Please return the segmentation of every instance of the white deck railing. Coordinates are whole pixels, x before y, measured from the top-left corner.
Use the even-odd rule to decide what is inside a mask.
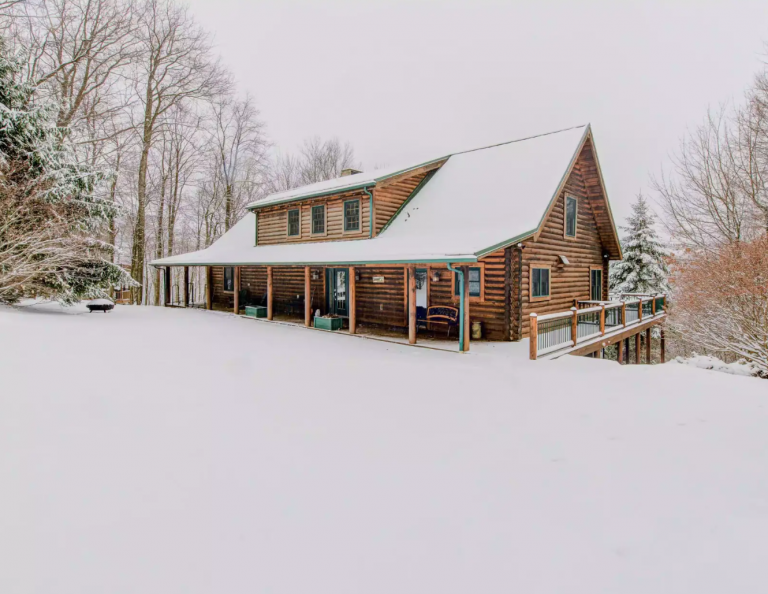
[[[573,307],[569,311],[538,315],[534,313],[530,314],[530,358],[535,360],[542,355],[576,346],[602,336],[610,336],[647,319],[664,315],[666,306],[666,295],[627,295],[632,300],[608,301],[583,301],[578,303],[582,308]]]

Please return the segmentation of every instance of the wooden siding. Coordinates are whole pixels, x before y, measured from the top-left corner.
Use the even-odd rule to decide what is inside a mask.
[[[612,259],[618,259],[620,251],[612,223],[610,212],[599,171],[598,163],[595,154],[591,137],[586,142],[578,161],[584,184],[586,196],[592,208],[601,241],[606,251]]]
[[[273,281],[274,291],[273,300],[275,314],[282,314],[286,312],[288,303],[297,299],[304,300],[304,278],[305,270],[303,266],[289,267],[282,267],[274,266],[273,271]],[[267,266],[241,266],[240,271],[241,290],[247,290],[249,294],[246,298],[246,302],[261,302],[267,292]],[[233,292],[223,292],[223,267],[212,267],[213,289],[213,302],[217,308],[232,308]],[[311,281],[312,301],[312,311],[319,309],[324,313],[325,307],[325,291],[324,270],[320,267],[311,267],[317,274],[317,279]],[[295,314],[303,316],[303,311]]]
[[[370,230],[370,199],[368,195],[360,190],[339,195],[289,203],[257,210],[258,222],[258,245],[269,245],[285,243],[299,243],[368,238]],[[360,199],[361,217],[361,230],[357,232],[343,232],[343,203],[348,200]],[[311,206],[326,205],[326,232],[322,235],[311,235]],[[301,235],[289,237],[287,233],[287,212],[298,208],[301,212]]]
[[[405,269],[401,266],[382,266],[370,267],[366,266],[355,269],[359,276],[360,280],[356,281],[356,293],[357,319],[359,323],[383,325],[390,327],[403,328],[407,327]],[[384,283],[373,283],[373,277],[384,277]]]
[[[590,300],[590,267],[599,266],[603,268],[603,290],[607,297],[607,263],[603,255],[605,251],[594,210],[594,202],[588,198],[584,173],[585,167],[589,177],[593,175],[593,158],[590,150],[582,152],[566,182],[564,190],[558,197],[536,241],[532,239],[524,241],[522,278],[518,289],[522,292],[522,337],[528,336],[530,313],[544,314],[554,312],[566,311],[574,305],[574,300]],[[530,271],[532,262],[550,266],[550,300],[530,302]],[[576,238],[564,237],[564,206],[566,194],[578,198],[577,225]],[[565,256],[570,262],[566,265],[561,262],[560,255]]]
[[[422,173],[417,175],[412,176],[373,190],[374,198],[374,210],[375,222],[374,233],[376,236],[390,220],[411,195],[420,182],[424,179],[427,173]]]

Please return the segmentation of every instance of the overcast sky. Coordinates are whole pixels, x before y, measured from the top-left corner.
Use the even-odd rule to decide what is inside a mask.
[[[498,2],[475,0],[470,2],[382,0],[339,1],[190,0],[193,13],[214,34],[218,50],[237,78],[239,88],[255,96],[273,143],[286,150],[295,149],[306,136],[336,137],[351,142],[364,168],[393,165],[588,122],[592,124],[614,214],[621,225],[636,192],[649,189],[649,175],[661,169],[686,129],[700,122],[708,107],[739,99],[762,64],[768,32],[768,0],[661,2],[514,1]]]

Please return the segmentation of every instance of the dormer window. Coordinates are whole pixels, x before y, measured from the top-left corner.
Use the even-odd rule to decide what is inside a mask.
[[[293,209],[288,211],[287,216],[287,235],[290,237],[295,237],[300,236],[300,209]]]
[[[567,237],[576,238],[577,220],[577,207],[578,203],[577,198],[570,196],[565,196],[565,236]]]
[[[312,222],[312,235],[321,235],[325,234],[326,222],[325,205],[316,205],[311,208]]]
[[[350,200],[344,202],[344,231],[347,232],[360,230],[360,200]]]

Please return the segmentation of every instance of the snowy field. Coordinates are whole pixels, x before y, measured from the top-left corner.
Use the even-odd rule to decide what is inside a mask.
[[[487,345],[466,356],[318,332],[206,312],[118,306],[110,315],[38,305],[21,310],[0,308],[0,591],[4,594],[231,594],[242,593],[341,594],[555,594],[570,593],[609,594],[765,592],[768,586],[768,382],[680,365],[628,366],[588,359],[530,362],[521,357],[520,345]]]

